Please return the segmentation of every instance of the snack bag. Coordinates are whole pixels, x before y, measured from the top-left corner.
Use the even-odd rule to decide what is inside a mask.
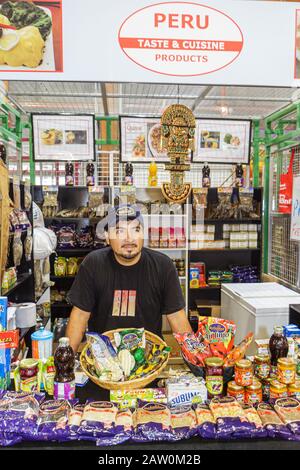
[[[134,415],[134,422],[135,432],[131,439],[137,442],[166,441],[174,441],[174,434],[172,430],[171,416],[171,412],[169,408],[166,404],[159,403],[145,402],[141,400],[138,400],[138,405]]]
[[[66,272],[67,276],[75,276],[77,272],[78,268],[78,262],[77,258],[73,257],[72,257],[67,260],[67,267]]]
[[[224,358],[231,350],[233,348],[236,329],[236,325],[231,321],[220,318],[206,317],[199,317],[198,329],[197,336],[201,336],[210,346],[212,356]]]
[[[80,438],[87,440],[94,440],[107,436],[115,436],[116,432],[116,420],[118,409],[113,403],[102,401],[95,401],[87,404],[83,411],[82,417],[78,431]]]
[[[47,441],[56,440],[62,442],[68,440],[70,435],[68,425],[69,416],[72,408],[79,400],[68,400],[60,399],[58,400],[49,400],[42,403],[37,421],[37,430],[35,438],[37,440]],[[32,435],[30,439],[34,439]]]
[[[290,398],[281,398],[276,400],[274,407],[275,411],[283,422],[290,429],[293,434],[300,435],[300,403],[297,399],[289,397]]]
[[[146,341],[144,327],[139,329],[127,329],[114,333],[114,338],[118,353],[123,350],[128,350],[133,358],[134,358],[136,369],[145,363],[145,351]]]
[[[171,424],[174,435],[174,439],[177,440],[188,439],[193,436],[197,434],[197,421],[195,412],[191,406],[180,406],[171,409]]]
[[[196,417],[197,421],[197,431],[198,435],[204,439],[216,439],[216,420],[213,415],[208,405],[206,404],[198,404],[195,408]]]
[[[163,349],[159,350],[158,354],[152,355],[150,359],[144,364],[138,368],[134,370],[132,375],[129,377],[129,381],[135,378],[145,377],[151,374],[161,367],[162,363],[166,360],[170,351],[170,347],[163,347]]]
[[[251,437],[251,433],[254,428],[253,424],[248,421],[242,408],[234,397],[225,397],[221,398],[213,398],[210,403],[209,406],[216,421],[217,427],[217,439],[226,439],[234,437],[235,434],[245,438]]]
[[[113,381],[121,381],[124,377],[123,371],[120,364],[115,351],[108,337],[104,335],[99,335],[96,333],[87,333],[86,335],[87,341],[89,345],[89,350],[91,355],[92,363],[98,375],[102,380]]]
[[[173,333],[173,335],[181,347],[183,354],[187,361],[194,365],[199,366],[197,365],[204,366],[204,362],[205,358],[212,356],[209,345],[206,341],[202,341],[193,333]]]
[[[259,403],[257,407],[257,411],[260,418],[264,427],[267,432],[268,437],[273,439],[275,438],[291,440],[293,436],[292,432],[289,429],[283,422],[270,404],[266,403]]]
[[[69,414],[68,425],[70,437],[69,436],[70,440],[77,440],[78,438],[78,433],[84,410],[85,406],[85,404],[76,404],[71,410]]]
[[[242,407],[245,415],[249,422],[253,424],[254,427],[251,433],[251,438],[263,438],[267,437],[267,432],[264,428],[261,420],[258,414],[256,409],[252,406],[248,404],[241,404]],[[236,438],[243,438],[244,436],[243,434],[239,436],[239,433],[235,433],[234,436]]]
[[[233,367],[235,363],[236,362],[244,357],[247,349],[251,343],[253,339],[254,335],[250,331],[246,336],[237,346],[232,349],[226,357],[224,362],[224,366],[227,367]]]
[[[43,363],[42,368],[43,384],[44,388],[48,395],[54,396],[54,378],[55,374],[54,357],[52,356],[47,359],[45,363]]]
[[[133,418],[131,410],[126,409],[124,410],[120,410],[117,412],[115,426],[115,435],[111,436],[103,437],[97,439],[96,444],[98,446],[105,446],[116,445],[121,444],[131,439],[133,432]]]
[[[66,276],[67,264],[66,258],[62,257],[57,257],[59,258],[55,259],[54,266],[54,272],[55,276],[61,277],[65,277]]]

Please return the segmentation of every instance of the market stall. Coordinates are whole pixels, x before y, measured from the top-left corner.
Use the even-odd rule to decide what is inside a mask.
[[[88,30],[84,21],[86,10],[70,1],[8,2],[0,0],[0,71],[4,72],[0,86],[0,444],[5,449],[199,450],[240,449],[298,449],[300,437],[300,278],[299,139],[300,135],[299,54],[300,9],[297,5],[263,2],[212,1],[206,4],[175,2],[140,4],[115,0],[104,12],[96,0],[90,0]],[[101,60],[94,60],[93,43],[98,44]],[[270,50],[276,50],[278,60],[267,61]],[[74,36],[74,24],[81,24],[80,34]],[[267,25],[257,19],[269,18]]]

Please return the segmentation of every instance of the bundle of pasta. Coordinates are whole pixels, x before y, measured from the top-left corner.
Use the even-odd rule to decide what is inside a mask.
[[[0,20],[1,24],[0,45],[0,64],[6,64],[13,67],[24,66],[32,68],[38,67],[42,61],[45,42],[42,37],[38,28],[34,26],[27,26],[17,30],[15,27],[11,26],[9,21],[5,16],[1,15]]]
[[[99,378],[106,381],[113,381],[117,382],[124,379],[124,374],[116,353],[108,337],[104,335],[99,335],[96,333],[87,333],[86,335],[89,346],[90,356],[87,357],[87,360],[91,361]]]

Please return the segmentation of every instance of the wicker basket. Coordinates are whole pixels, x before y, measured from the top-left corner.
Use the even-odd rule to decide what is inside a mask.
[[[169,356],[169,352],[166,356],[165,360],[161,363],[160,367],[146,377],[121,382],[103,381],[97,377],[89,373],[86,367],[85,355],[88,348],[88,343],[84,347],[80,356],[80,360],[81,366],[86,375],[96,384],[100,387],[109,390],[126,390],[142,388],[149,384],[158,377],[166,366],[168,362]],[[167,347],[167,345],[161,338],[154,334],[150,332],[145,330],[146,342],[149,342],[153,344],[163,345],[163,346]],[[124,330],[122,329],[116,329],[102,333],[107,336],[108,336],[112,343],[114,343],[114,333]]]

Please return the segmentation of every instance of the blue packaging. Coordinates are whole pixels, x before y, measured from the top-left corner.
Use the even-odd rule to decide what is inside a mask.
[[[10,378],[11,360],[11,349],[0,349],[0,390],[7,390],[10,386],[10,382],[11,382]]]
[[[300,336],[300,329],[297,325],[291,324],[290,325],[284,326],[284,335],[287,337],[296,336]]]
[[[0,297],[0,331],[3,331],[7,330],[7,311],[8,301],[7,297]]]

